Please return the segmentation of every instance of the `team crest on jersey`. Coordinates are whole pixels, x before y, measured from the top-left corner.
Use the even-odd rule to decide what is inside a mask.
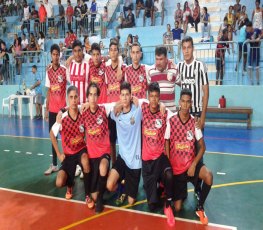
[[[192,131],[190,130],[188,130],[187,133],[187,140],[189,141],[193,140],[194,136]]]
[[[139,75],[139,81],[142,82],[144,81],[144,79],[143,75]]]
[[[61,83],[63,82],[63,78],[62,75],[58,75],[58,82]]]
[[[99,76],[100,74],[100,76],[104,74],[104,73],[103,69],[100,69],[98,73]]]
[[[96,122],[99,126],[100,125],[103,123],[103,119],[101,115],[97,117]]]
[[[79,127],[80,134],[81,133],[85,132],[84,131],[84,125],[82,123]]]
[[[159,129],[162,127],[162,120],[160,119],[156,119],[155,122],[155,126],[158,130]]]
[[[167,79],[168,81],[172,81],[173,75],[173,73],[172,72],[168,72],[167,75]]]

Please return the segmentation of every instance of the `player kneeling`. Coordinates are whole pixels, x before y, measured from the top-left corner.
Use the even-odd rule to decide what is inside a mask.
[[[181,91],[179,104],[180,108],[179,112],[172,116],[167,124],[166,134],[165,134],[167,154],[168,154],[172,166],[174,177],[175,205],[175,210],[179,211],[185,198],[187,197],[187,182],[191,182],[195,186],[199,178],[203,181],[201,190],[200,199],[197,205],[196,212],[197,216],[199,216],[201,222],[206,225],[208,224],[208,219],[204,210],[204,203],[210,191],[213,181],[213,177],[212,173],[200,160],[203,156],[206,148],[203,136],[201,130],[195,127],[195,120],[193,116],[191,116],[189,112],[192,105],[192,92],[186,88]],[[196,140],[199,146],[197,155],[195,153],[196,149],[195,144]]]
[[[67,91],[67,98],[69,106],[69,110],[62,114],[62,119],[61,124],[56,122],[53,126],[50,132],[50,137],[55,150],[58,157],[61,162],[61,166],[58,173],[56,180],[56,186],[59,187],[67,186],[66,199],[71,199],[73,195],[72,192],[76,167],[77,165],[81,166],[84,173],[84,183],[86,198],[90,193],[90,178],[91,180],[89,161],[86,146],[85,140],[84,123],[82,115],[79,113],[78,106],[79,101],[78,90],[75,86],[70,86]],[[60,151],[56,137],[59,131],[61,135],[62,145],[63,152]]]

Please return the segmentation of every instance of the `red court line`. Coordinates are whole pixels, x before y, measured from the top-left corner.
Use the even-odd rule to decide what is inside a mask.
[[[29,229],[48,230],[63,228],[64,229],[87,229],[98,230],[102,229],[126,230],[148,230],[163,229],[161,230],[171,229],[167,224],[165,218],[161,215],[143,214],[137,211],[121,209],[122,208],[115,209],[105,208],[105,211],[101,214],[96,216],[93,210],[89,210],[83,202],[74,201],[70,202],[60,198],[49,197],[41,195],[33,194],[0,188],[0,214],[0,221],[1,229],[21,229],[25,230]],[[176,229],[211,230],[223,230],[236,229],[232,227],[218,225],[208,226],[204,226],[194,221],[181,220],[176,219]]]

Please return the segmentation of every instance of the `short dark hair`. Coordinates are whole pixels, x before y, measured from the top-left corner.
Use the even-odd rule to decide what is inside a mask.
[[[208,9],[207,11],[207,7],[203,7],[203,8],[207,14]]]
[[[82,44],[80,40],[75,40],[72,45],[72,49],[73,49],[78,46],[82,48]]]
[[[124,90],[128,90],[131,95],[131,84],[129,82],[123,81],[125,82],[122,82],[120,87],[120,91]]]
[[[159,56],[164,55],[166,58],[167,56],[167,48],[164,46],[157,46],[155,50],[155,56]]]
[[[149,93],[154,92],[158,92],[160,95],[160,90],[159,83],[157,82],[153,82],[149,84],[148,91]]]
[[[91,82],[88,87],[87,89],[86,96],[87,98],[90,92],[90,88],[92,87],[97,89],[97,96],[100,96],[100,89],[97,83],[93,82]]]
[[[136,46],[140,48],[141,50],[141,47],[139,43],[135,42],[133,42],[131,46],[131,50],[133,47],[137,47]]]
[[[225,16],[223,21],[228,21],[228,18]]]
[[[115,46],[117,46],[117,49],[119,53],[119,47],[117,42],[115,41],[117,40],[112,40],[110,43],[109,48],[114,45]]]
[[[94,50],[100,51],[98,52],[101,53],[100,45],[97,43],[92,43],[91,48],[91,52]]]
[[[194,45],[193,42],[193,38],[190,36],[185,36],[182,40],[182,45],[186,42],[190,42],[193,48]]]
[[[58,44],[53,44],[50,49],[50,53],[51,53],[55,50],[59,52],[60,54],[60,48]]]
[[[72,85],[68,87],[70,88],[67,89],[67,94],[68,96],[71,91],[76,91],[78,95],[78,88],[76,86]]]
[[[35,65],[34,65],[31,67],[37,70],[37,66]]]
[[[223,28],[222,34],[228,33],[228,31],[226,27],[224,30]]]
[[[248,21],[246,25],[248,27],[252,27],[253,25],[251,21]]]
[[[180,95],[180,100],[183,95],[187,95],[191,97],[192,99],[192,93],[190,89],[186,88],[185,88],[181,90]]]

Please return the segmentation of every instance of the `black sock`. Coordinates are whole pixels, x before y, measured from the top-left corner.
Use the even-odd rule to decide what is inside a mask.
[[[199,203],[198,205],[202,207],[203,207],[205,201],[210,191],[211,187],[211,185],[207,185],[204,181],[202,187],[201,191]]]
[[[103,197],[104,192],[105,192],[107,180],[107,175],[105,176],[99,176],[99,182],[98,180],[99,186],[99,193],[98,197],[102,199]]]
[[[91,179],[91,173],[84,173],[83,171],[84,179],[85,194],[85,196],[90,195],[90,191]]]
[[[166,201],[166,209],[168,206],[172,206],[172,198],[168,198]]]
[[[173,173],[171,169],[169,169],[165,171],[164,183],[166,196],[168,201],[169,198],[170,199],[172,199],[174,193],[173,188]]]

